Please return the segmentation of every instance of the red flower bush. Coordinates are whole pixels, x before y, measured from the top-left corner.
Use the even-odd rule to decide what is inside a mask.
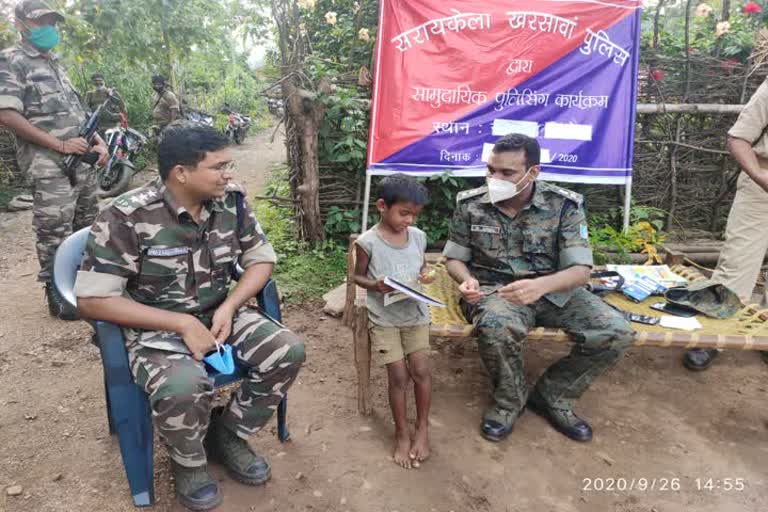
[[[751,0],[743,7],[742,12],[743,12],[747,14],[754,14],[759,13],[762,11],[762,7],[758,4]]]

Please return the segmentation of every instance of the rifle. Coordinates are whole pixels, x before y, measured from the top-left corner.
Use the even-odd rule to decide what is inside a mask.
[[[99,155],[95,152],[89,152],[83,155],[73,154],[68,155],[63,159],[64,169],[64,173],[73,188],[77,182],[76,170],[80,163],[86,163],[92,166],[98,161]],[[91,148],[94,137],[99,127],[99,119],[101,112],[114,98],[111,88],[104,102],[100,104],[81,127],[78,133],[78,137],[84,138]]]

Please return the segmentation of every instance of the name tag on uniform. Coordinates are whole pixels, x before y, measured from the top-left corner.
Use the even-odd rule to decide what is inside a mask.
[[[500,228],[496,226],[475,225],[471,225],[471,232],[477,232],[495,234],[500,234]]]
[[[175,247],[171,248],[148,248],[146,251],[147,256],[154,257],[172,257],[184,255],[190,253],[191,249],[188,247]]]

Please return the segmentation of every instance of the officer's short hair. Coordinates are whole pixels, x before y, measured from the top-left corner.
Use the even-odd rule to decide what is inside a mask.
[[[165,76],[157,74],[159,75],[153,75],[151,79],[152,84],[156,83],[160,83],[165,84],[166,82]]]
[[[411,202],[417,205],[422,205],[427,203],[428,199],[428,192],[425,186],[418,182],[414,177],[399,173],[388,176],[381,181],[377,190],[378,199],[383,199],[388,207],[400,202]]]
[[[158,166],[161,179],[166,182],[170,172],[176,165],[195,166],[205,158],[207,153],[221,150],[229,146],[229,140],[224,134],[212,127],[184,120],[180,120],[172,123],[165,128],[160,139],[158,151]]]
[[[104,78],[102,74],[98,72],[91,74],[91,80],[94,81],[98,79],[104,80]]]
[[[540,164],[540,147],[536,139],[519,133],[512,133],[500,138],[495,144],[493,148],[493,153],[513,152],[524,151],[526,160],[526,167],[529,167]]]

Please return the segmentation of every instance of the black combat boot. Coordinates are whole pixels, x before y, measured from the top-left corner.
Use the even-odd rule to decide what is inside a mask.
[[[702,371],[708,369],[719,354],[718,349],[693,349],[686,352],[683,359],[683,363],[684,367],[692,371]]]
[[[216,507],[222,503],[223,498],[216,481],[209,473],[206,466],[195,467],[193,468],[182,466],[171,459],[171,468],[175,483],[175,492],[177,500],[184,506],[195,511],[204,511],[212,509]]]
[[[242,483],[249,485],[262,485],[271,478],[271,468],[267,461],[261,456],[253,452],[247,443],[231,430],[224,425],[221,419],[222,408],[215,408],[212,413],[211,421],[206,441],[210,457],[223,463],[232,477]]]
[[[580,418],[571,410],[552,407],[539,395],[534,391],[529,397],[527,404],[528,409],[547,420],[557,431],[576,441],[583,442],[588,442],[592,440],[593,434],[592,428],[587,422]]]

